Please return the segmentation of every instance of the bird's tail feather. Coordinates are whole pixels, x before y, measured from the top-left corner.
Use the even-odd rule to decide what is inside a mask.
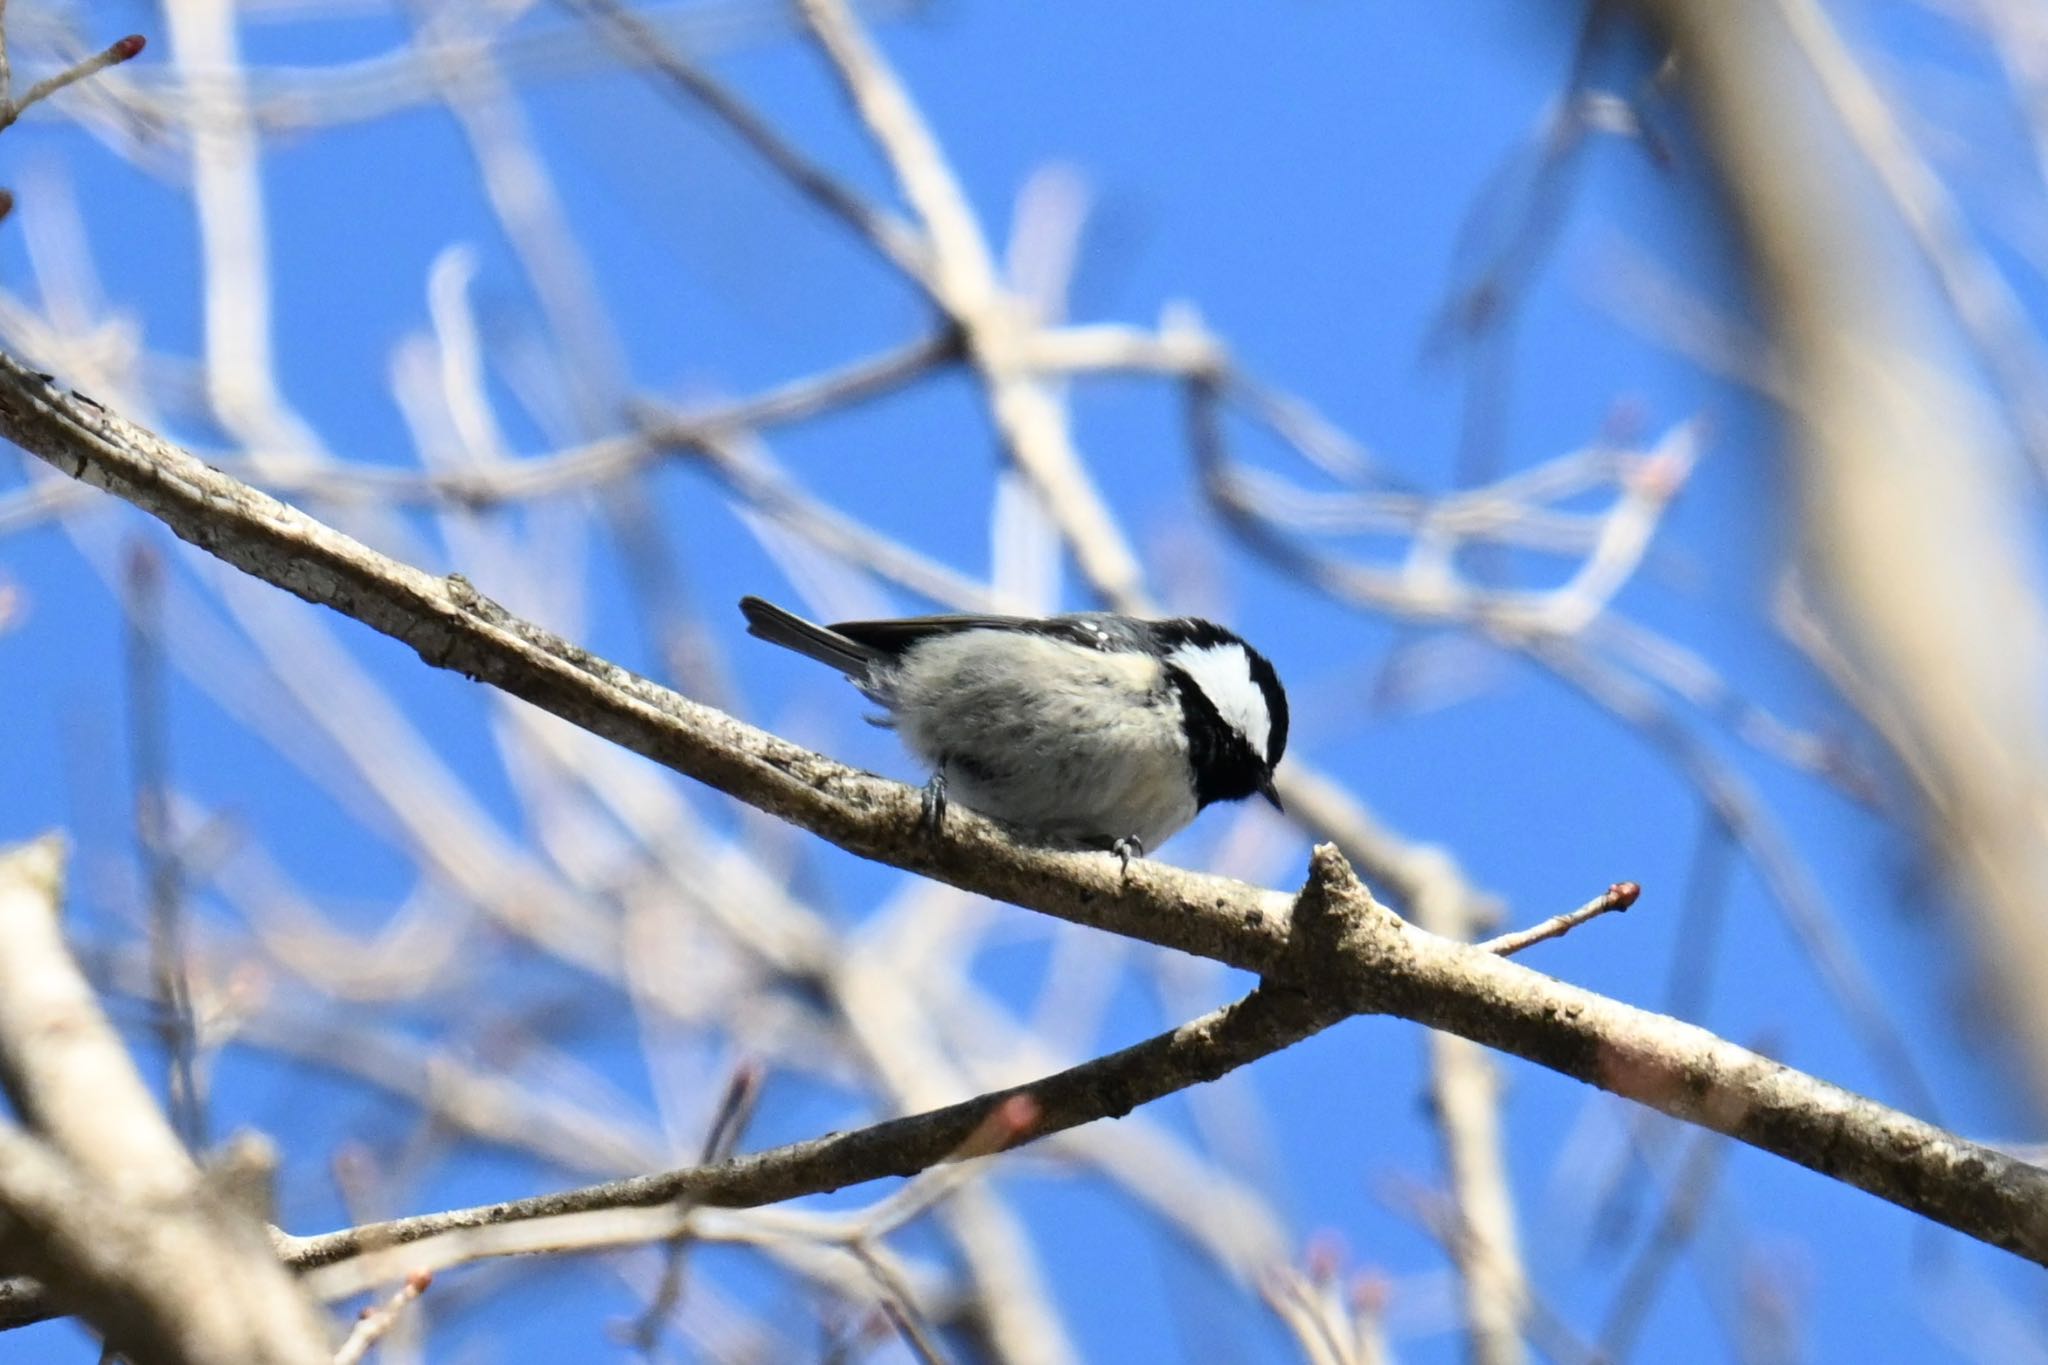
[[[877,651],[823,626],[810,622],[758,597],[744,596],[739,604],[747,620],[749,633],[756,637],[799,653],[859,680],[880,655]]]

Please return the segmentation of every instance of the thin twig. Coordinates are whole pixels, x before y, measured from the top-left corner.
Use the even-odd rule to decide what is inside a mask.
[[[403,1310],[422,1294],[431,1284],[432,1276],[424,1272],[415,1272],[382,1304],[365,1309],[333,1357],[333,1365],[358,1365],[370,1350],[397,1322]]]
[[[722,1093],[700,1155],[700,1164],[714,1164],[730,1159],[758,1102],[762,1081],[762,1069],[749,1063],[736,1068]],[[626,1334],[627,1340],[651,1361],[659,1344],[662,1327],[681,1301],[684,1282],[683,1272],[689,1243],[688,1225],[666,1245],[661,1276],[645,1308]],[[679,1211],[686,1214],[688,1205],[679,1205]]]
[[[1918,1112],[1934,1115],[1937,1103],[1902,1030],[1889,1011],[1871,973],[1826,896],[1824,888],[1776,818],[1740,772],[1712,749],[1648,688],[1627,677],[1602,668],[1567,641],[1532,642],[1530,653],[1557,677],[1618,718],[1659,750],[1684,774],[1712,812],[1744,850],[1803,949],[1863,1045]]]
[[[137,851],[146,873],[150,951],[156,998],[156,1031],[169,1066],[169,1107],[175,1128],[189,1151],[202,1152],[207,1144],[204,1102],[198,1088],[196,1027],[185,960],[182,870],[169,813],[170,774],[169,735],[161,651],[156,638],[161,627],[158,579],[165,570],[152,547],[137,541],[128,559],[127,681]]]
[[[1656,1290],[1711,1203],[1731,1147],[1717,1134],[1703,1132],[1692,1135],[1684,1157],[1673,1173],[1664,1206],[1646,1244],[1631,1263],[1612,1300],[1599,1339],[1603,1355],[1614,1362],[1629,1360],[1655,1305]]]
[[[1640,885],[1629,880],[1613,884],[1606,892],[1574,910],[1560,914],[1531,927],[1494,937],[1476,944],[1479,949],[1505,955],[1511,955],[1537,943],[1561,936],[1589,920],[1610,912],[1625,911],[1634,905],[1641,893]]]
[[[431,471],[319,464],[284,458],[266,458],[258,467],[223,456],[213,462],[245,474],[252,483],[284,493],[382,505],[455,505],[478,508],[580,494],[640,471],[668,456],[716,446],[741,435],[840,411],[904,387],[958,357],[959,343],[951,334],[939,333],[733,401],[690,410],[641,403],[639,432],[601,438],[545,454],[481,468]],[[8,501],[0,501],[0,534],[64,508],[43,505],[59,501],[57,493],[39,488],[13,498],[25,505],[10,513]]]
[[[1261,1278],[1259,1286],[1261,1298],[1289,1330],[1311,1365],[1367,1365],[1355,1347],[1358,1334],[1334,1303],[1327,1284],[1320,1285],[1293,1265],[1274,1265]]]
[[[828,216],[840,220],[913,281],[924,281],[929,270],[928,247],[915,230],[892,213],[879,209],[790,144],[763,118],[626,9],[610,0],[569,0],[573,5],[591,14],[624,61],[658,71],[676,89],[731,129],[750,149]]]
[[[917,1307],[908,1287],[875,1247],[863,1240],[850,1245],[850,1251],[869,1272],[879,1292],[878,1301],[887,1318],[922,1365],[946,1365],[947,1358],[937,1345],[931,1327]]]
[[[32,85],[18,101],[10,99],[0,108],[0,131],[11,126],[27,109],[73,84],[89,78],[110,67],[129,60],[140,54],[147,42],[142,35],[129,35],[116,41],[93,55]]]
[[[1523,1297],[1517,1311],[1532,1345],[1557,1365],[1609,1365],[1596,1345],[1585,1340],[1557,1308],[1523,1282],[1519,1287]],[[1459,1245],[1472,1234],[1454,1201],[1435,1191],[1405,1180],[1388,1181],[1384,1193],[1391,1208],[1412,1218],[1456,1259],[1470,1254]]]

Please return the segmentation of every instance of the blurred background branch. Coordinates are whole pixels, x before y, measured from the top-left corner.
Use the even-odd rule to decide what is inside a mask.
[[[17,0],[5,9],[13,212],[0,229],[0,347],[58,376],[78,432],[109,409],[405,566],[434,594],[458,571],[517,619],[816,751],[914,776],[832,696],[738,646],[731,598],[772,588],[828,619],[931,609],[1197,611],[1231,621],[1280,661],[1298,704],[1280,819],[1215,810],[1163,856],[1253,886],[1296,886],[1309,843],[1334,842],[1382,899],[1436,935],[1481,941],[1630,876],[1657,913],[1590,925],[1540,960],[1607,997],[1658,1007],[2013,1151],[2036,1151],[2048,1023],[2027,971],[2041,954],[2040,379],[2048,254],[2048,32],[2022,0],[1787,0],[1203,13],[1137,4],[1057,16],[974,3],[202,0],[87,7]],[[1252,992],[1242,973],[861,865],[502,694],[435,680],[413,655],[249,581],[27,459],[0,492],[0,696],[11,716],[4,827],[78,840],[67,934],[187,1144],[258,1125],[279,1139],[278,1223],[348,1228],[669,1169],[718,1151],[735,1077],[757,1077],[742,1154],[902,1121],[1144,1047]],[[1353,1023],[1225,1080],[871,1202],[740,1213],[668,1203],[556,1233],[592,1253],[467,1264],[422,1294],[401,1262],[364,1260],[333,1288],[370,1313],[345,1349],[396,1362],[482,1351],[587,1355],[607,1332],[644,1360],[1779,1359],[1952,1351],[1989,1362],[2048,1357],[2034,1287],[2001,1257],[1761,1157],[1443,1034]],[[88,1350],[56,1323],[9,1340],[30,1353]],[[1205,920],[1161,913],[1151,937],[1192,945]],[[52,1304],[11,1284],[16,1323]],[[279,574],[315,571],[286,537]]]

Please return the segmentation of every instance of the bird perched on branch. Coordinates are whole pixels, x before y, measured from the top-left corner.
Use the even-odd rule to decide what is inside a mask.
[[[1289,706],[1271,662],[1234,633],[1201,618],[1146,620],[1110,613],[1086,613],[1043,618],[955,615],[818,625],[751,595],[740,602],[751,634],[838,669],[888,714],[881,719],[933,773],[925,792],[925,819],[937,829],[949,800],[1059,842],[1114,851],[1125,861],[1157,847],[1211,803],[1260,795],[1280,807],[1272,776],[1287,743]]]

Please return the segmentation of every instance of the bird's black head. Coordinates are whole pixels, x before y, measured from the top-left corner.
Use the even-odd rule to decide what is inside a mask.
[[[1271,776],[1286,749],[1289,717],[1285,692],[1271,663],[1232,631],[1200,619],[1184,618],[1151,624],[1169,676],[1181,699],[1199,807],[1258,794],[1280,807]]]

